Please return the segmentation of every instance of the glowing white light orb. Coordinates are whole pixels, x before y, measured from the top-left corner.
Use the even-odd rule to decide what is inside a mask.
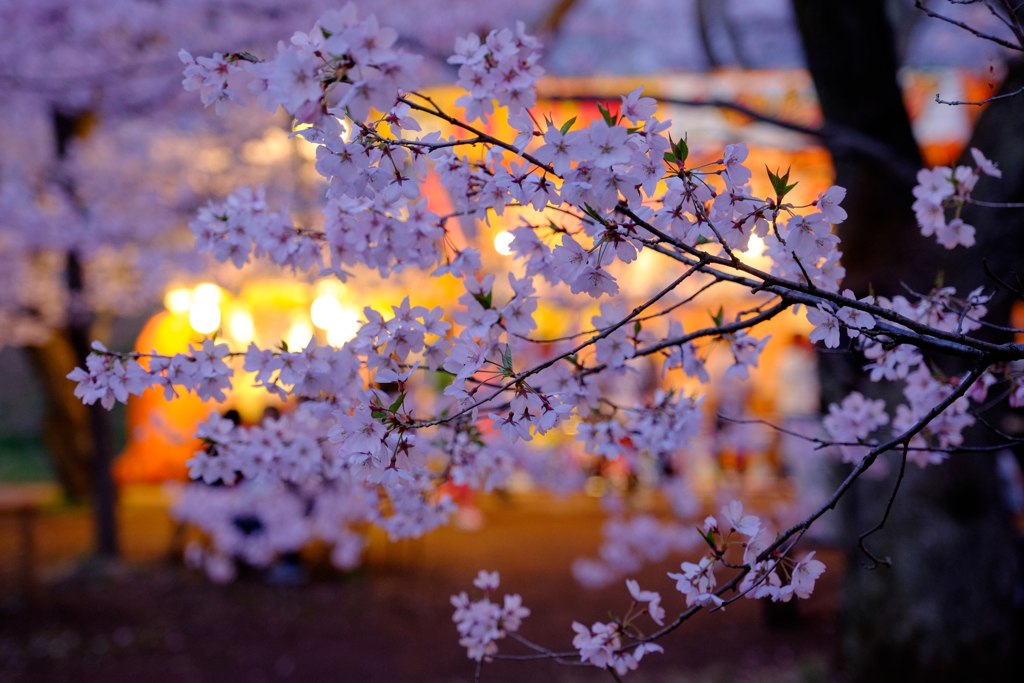
[[[192,305],[192,293],[187,289],[182,288],[169,291],[165,296],[164,303],[166,308],[173,313],[178,314],[183,314],[189,311]]]
[[[203,283],[194,288],[192,292],[192,298],[194,302],[209,302],[215,304],[219,304],[222,299],[222,292],[221,288],[214,284],[208,283]]]
[[[313,328],[306,320],[297,320],[292,325],[285,336],[285,340],[290,351],[299,351],[307,346],[313,334]]]
[[[197,332],[201,334],[210,334],[214,332],[219,328],[221,320],[221,312],[219,307],[215,301],[203,300],[195,300],[189,311],[189,321],[192,328]]]
[[[513,254],[510,246],[515,237],[509,231],[502,231],[495,236],[494,241],[494,247],[499,254],[507,256]]]
[[[339,347],[356,336],[360,326],[359,319],[359,311],[353,307],[342,307],[340,313],[333,326],[328,329],[327,339],[329,344],[336,347]]]
[[[336,326],[340,318],[342,311],[342,306],[336,299],[330,296],[321,296],[314,301],[311,307],[311,317],[314,325],[319,328],[325,330],[329,330]]]
[[[751,235],[748,244],[747,250],[740,253],[744,256],[751,257],[761,257],[766,245],[762,239],[756,235]]]
[[[233,339],[241,343],[246,344],[250,342],[254,339],[255,333],[253,318],[247,311],[236,311],[230,317],[228,323],[228,329],[229,333]]]

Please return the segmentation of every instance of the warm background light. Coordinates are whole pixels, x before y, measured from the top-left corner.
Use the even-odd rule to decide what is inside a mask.
[[[497,252],[502,255],[511,255],[512,253],[510,246],[514,239],[514,235],[507,231],[502,231],[497,234],[494,239],[494,246]]]
[[[360,327],[358,310],[352,307],[342,307],[339,312],[339,315],[334,325],[328,329],[327,339],[329,344],[333,346],[338,347],[355,337]]]
[[[247,311],[241,310],[235,312],[229,317],[228,328],[229,333],[233,339],[243,344],[247,344],[253,340],[255,336],[255,330],[253,318]]]
[[[210,334],[214,332],[219,328],[221,319],[221,312],[219,307],[216,302],[205,300],[200,300],[194,302],[189,312],[189,322],[193,329],[201,334]]]
[[[741,255],[754,258],[761,256],[765,248],[765,244],[763,240],[756,235],[751,235],[746,251],[740,253]]]
[[[165,307],[173,313],[178,314],[183,314],[189,311],[192,305],[192,293],[187,289],[181,288],[168,291],[164,300]]]
[[[194,302],[211,302],[218,305],[221,302],[223,294],[221,288],[214,284],[210,283],[203,283],[194,288],[192,292],[192,298]]]
[[[342,310],[341,304],[332,296],[320,296],[312,303],[311,310],[311,316],[313,324],[319,328],[325,330],[329,330],[335,328],[340,321]]]
[[[291,351],[299,351],[306,347],[313,335],[313,328],[306,320],[300,319],[294,322],[288,331],[284,340]]]

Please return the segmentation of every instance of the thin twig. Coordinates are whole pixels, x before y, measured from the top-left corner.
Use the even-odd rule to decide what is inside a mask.
[[[991,208],[1024,208],[1024,202],[993,202],[975,199],[969,196],[966,200],[969,203]],[[1024,91],[1024,87],[1022,90],[1017,92]]]
[[[991,35],[982,32],[972,27],[965,23],[945,16],[929,9],[919,0],[915,0],[915,6],[929,16],[941,20],[970,32],[976,36],[990,41],[1001,46],[1018,51],[1024,51],[1021,46]]]
[[[993,273],[987,263],[987,259],[982,258],[983,272],[1005,289],[1014,294],[1024,302],[1024,292],[1021,287],[1014,287]]]
[[[936,103],[954,106],[960,105],[977,106],[981,106],[996,101],[1015,97],[1024,92],[1024,87],[1012,92],[996,95],[979,101],[949,101],[941,99],[939,93],[936,93],[935,98]]]
[[[864,568],[874,571],[880,564],[890,568],[892,564],[891,558],[887,556],[883,559],[879,559],[867,549],[864,543],[865,539],[883,528],[886,521],[889,515],[905,473],[907,458],[908,444],[904,444],[900,469],[893,489],[889,497],[885,511],[883,516],[876,526],[859,536],[858,541],[858,548],[871,560],[873,564]]]

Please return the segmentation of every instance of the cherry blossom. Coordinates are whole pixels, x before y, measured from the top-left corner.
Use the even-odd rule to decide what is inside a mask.
[[[521,597],[517,594],[504,596],[503,604],[492,603],[488,597],[472,602],[464,591],[458,595],[451,597],[451,604],[456,608],[452,618],[460,635],[459,644],[467,649],[467,656],[477,661],[488,660],[498,652],[497,641],[504,638],[510,632],[518,631],[523,619],[530,615],[530,610],[522,605]],[[482,570],[479,577],[474,581],[474,585],[488,594],[499,586],[499,577],[497,572],[488,573]]]

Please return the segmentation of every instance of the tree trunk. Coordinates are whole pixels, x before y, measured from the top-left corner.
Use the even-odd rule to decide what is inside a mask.
[[[90,499],[93,487],[93,445],[87,407],[74,394],[74,384],[65,377],[78,363],[78,358],[66,335],[57,330],[44,345],[26,347],[25,351],[36,376],[41,381],[45,403],[43,423],[43,441],[50,454],[54,469],[65,495],[74,502]]]
[[[116,514],[116,491],[111,468],[114,456],[109,413],[98,403],[86,407],[84,426],[88,429],[91,460],[90,485],[95,527],[96,553],[102,558],[114,558],[119,554]],[[97,316],[88,307],[85,297],[84,269],[78,252],[72,247],[66,254],[67,323],[62,335],[73,353],[75,364],[84,367],[90,351],[93,325]],[[71,115],[54,110],[53,115],[55,150],[58,167],[65,161],[72,139],[86,135],[94,119],[87,111]],[[72,176],[61,175],[60,180],[69,199],[84,213]],[[62,403],[63,391],[56,387],[51,405]],[[82,421],[70,422],[66,429],[75,430],[84,425]],[[66,417],[70,412],[55,409],[54,418]],[[58,371],[53,368],[46,368],[42,371],[52,375]],[[68,386],[73,388],[69,380],[64,379]],[[79,478],[76,473],[76,486]]]
[[[119,555],[116,514],[116,488],[112,476],[113,448],[109,413],[98,401],[87,407],[89,430],[91,434],[93,459],[92,466],[92,496],[97,553],[100,557],[113,558]],[[67,334],[79,365],[84,367],[91,349],[92,323],[95,317],[84,305],[84,286],[82,265],[76,251],[70,251],[67,256],[67,279],[69,291],[69,305]]]
[[[985,680],[1006,669],[1013,624],[1013,551],[992,457],[985,455],[954,455],[949,462],[921,470],[911,463],[885,528],[864,542],[877,558],[891,557],[892,567],[863,568],[871,563],[858,547],[858,537],[881,520],[899,468],[898,454],[883,455],[890,469],[887,477],[862,478],[840,505],[849,559],[843,613],[843,665],[856,680],[943,681]],[[848,149],[833,149],[837,184],[848,189],[845,207],[850,217],[838,228],[847,276],[844,283],[862,297],[870,287],[887,296],[903,293],[902,281],[917,291],[930,290],[940,269],[955,275],[980,269],[980,251],[950,253],[920,235],[911,208],[914,167],[922,163],[896,79],[897,61],[883,0],[794,0],[796,15],[826,125],[851,129],[882,142],[895,163],[885,163]],[[902,401],[898,387],[870,384],[860,369],[864,359],[850,355],[824,354],[820,359],[823,404],[837,402],[851,390],[885,398],[890,412]],[[978,262],[956,263],[973,257]]]

